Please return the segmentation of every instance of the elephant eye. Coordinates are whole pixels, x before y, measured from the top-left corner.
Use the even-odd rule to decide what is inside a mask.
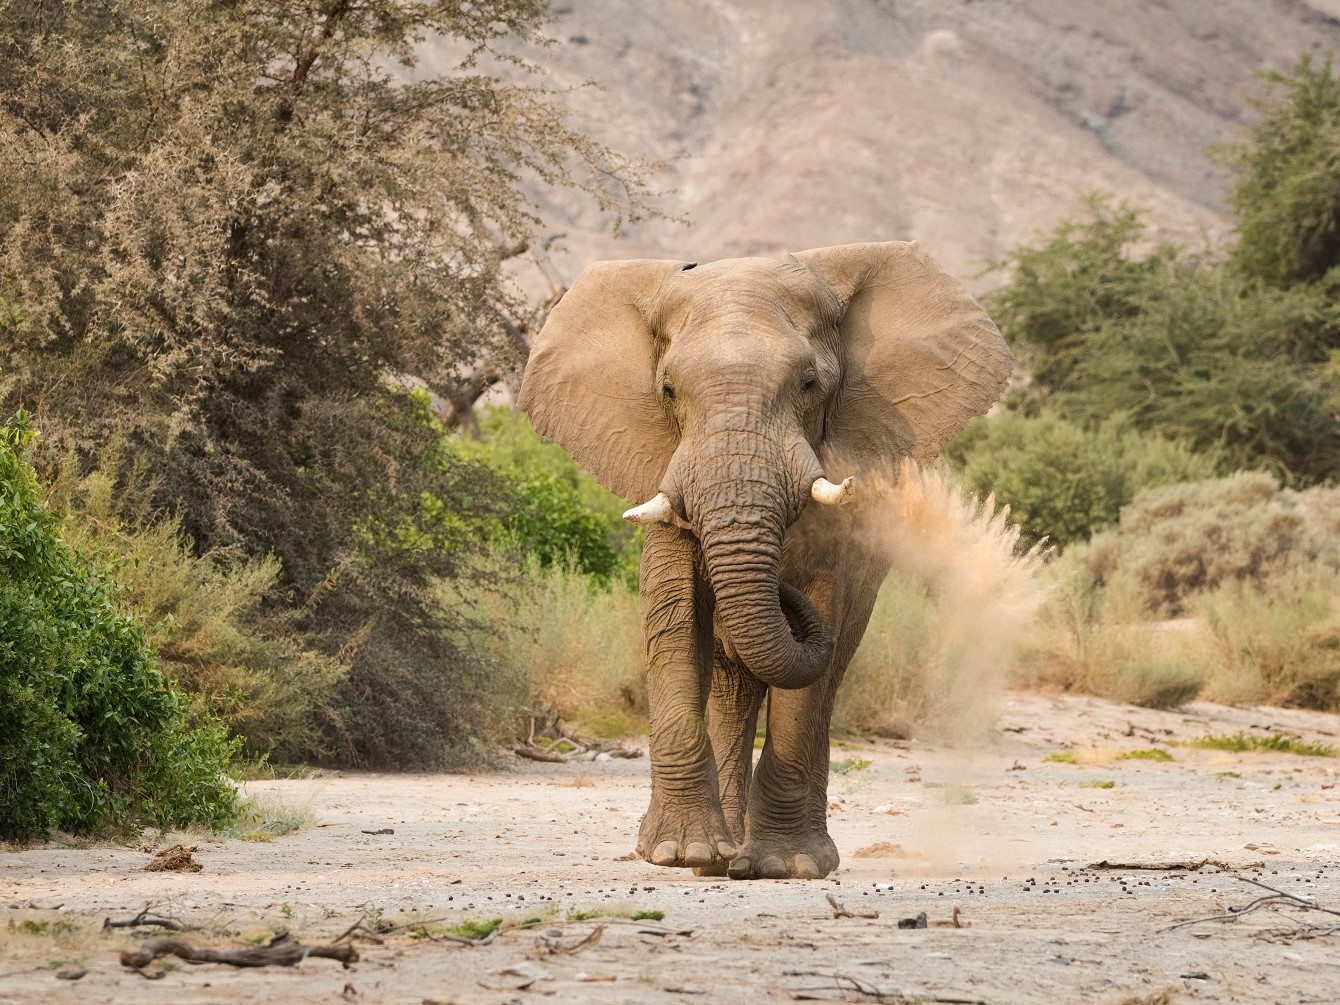
[[[675,392],[673,387],[668,381],[662,384],[661,392],[665,400],[674,400],[675,396]]]
[[[805,391],[812,391],[817,385],[817,376],[813,373],[807,373],[802,382],[802,386]]]

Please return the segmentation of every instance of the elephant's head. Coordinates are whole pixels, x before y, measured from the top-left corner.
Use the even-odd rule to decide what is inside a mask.
[[[840,504],[853,489],[848,470],[830,472],[839,484],[828,482],[820,460],[887,472],[903,456],[926,462],[975,415],[985,412],[1001,393],[1011,367],[1011,354],[988,316],[960,286],[910,243],[894,242],[822,248],[779,260],[735,258],[705,265],[653,260],[608,261],[587,267],[555,308],[533,345],[518,403],[541,433],[555,440],[612,492],[640,505],[628,513],[633,520],[671,522],[695,534],[716,600],[718,621],[747,668],[773,687],[805,687],[823,672],[831,658],[832,640],[812,605],[778,579],[783,532],[812,500]]]

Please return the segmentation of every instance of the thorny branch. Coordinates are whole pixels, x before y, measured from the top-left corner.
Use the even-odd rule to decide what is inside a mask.
[[[1236,920],[1266,905],[1285,904],[1340,917],[1340,911],[1320,906],[1312,898],[1287,892],[1250,878],[1234,874],[1232,878],[1265,890],[1269,893],[1241,906],[1229,906],[1226,913],[1190,919],[1159,929],[1164,932],[1209,921]],[[1340,924],[1324,928],[1304,924],[1308,936],[1328,935],[1340,928]]]

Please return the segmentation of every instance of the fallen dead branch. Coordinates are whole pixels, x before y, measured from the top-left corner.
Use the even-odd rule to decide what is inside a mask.
[[[168,917],[150,913],[147,907],[134,917],[127,920],[114,920],[109,917],[104,919],[103,929],[126,928],[145,926],[155,926],[173,931],[190,931],[199,930],[198,926],[187,925]]]
[[[1223,871],[1232,873],[1242,869],[1259,868],[1263,866],[1264,862],[1254,862],[1234,864],[1211,858],[1198,860],[1175,860],[1159,862],[1116,862],[1105,860],[1089,864],[1084,868],[1092,870],[1168,871],[1181,870],[1192,872],[1208,866],[1215,866]]]
[[[338,959],[346,968],[360,958],[357,951],[351,944],[304,945],[282,931],[263,946],[229,950],[195,946],[182,938],[170,936],[151,940],[138,949],[122,951],[120,958],[121,965],[141,971],[156,959],[170,955],[192,963],[222,963],[240,967],[292,966],[310,957]]]
[[[419,937],[435,942],[446,942],[474,947],[479,947],[489,945],[497,939],[500,929],[495,929],[486,935],[478,938],[472,938],[446,933],[430,933],[425,930]]]
[[[1210,921],[1235,920],[1266,906],[1277,905],[1287,905],[1340,917],[1340,911],[1320,906],[1312,898],[1291,893],[1247,877],[1234,875],[1232,878],[1268,891],[1268,894],[1239,907],[1229,906],[1226,913],[1191,919],[1168,926],[1160,930],[1164,932]],[[1322,926],[1304,925],[1304,934],[1311,937],[1334,933],[1340,925]]]
[[[875,919],[879,917],[879,911],[860,909],[849,909],[836,900],[832,894],[826,894],[826,899],[832,908],[834,918],[852,918]]]
[[[550,748],[535,744],[513,748],[518,756],[531,760],[554,763],[565,763],[593,761],[603,756],[614,758],[634,759],[642,757],[642,752],[636,749],[616,748],[605,750],[589,749],[578,744],[575,749],[565,753],[555,753]],[[571,744],[575,742],[565,737],[560,739]]]
[[[837,991],[846,993],[854,992],[872,1000],[889,1005],[902,1005],[914,1002],[942,1003],[946,1005],[990,1005],[984,999],[947,995],[939,995],[918,991],[903,991],[885,990],[872,983],[847,974],[805,970],[784,970],[784,976],[807,976],[827,979],[838,983],[791,989],[791,999],[796,1000],[832,1000],[817,993]]]
[[[573,760],[573,756],[566,754],[555,754],[543,749],[531,747],[518,747],[513,751],[519,756],[530,760],[554,763],[567,763]]]

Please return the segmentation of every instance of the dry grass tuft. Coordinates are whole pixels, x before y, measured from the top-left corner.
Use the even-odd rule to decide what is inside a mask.
[[[1150,707],[1174,708],[1198,696],[1230,704],[1272,704],[1340,711],[1340,489],[1315,488],[1300,492],[1281,488],[1268,474],[1247,473],[1223,479],[1165,487],[1143,493],[1123,511],[1120,525],[1096,536],[1089,546],[1073,549],[1049,571],[1056,584],[1028,646],[1018,684],[1081,691]]]
[[[550,708],[562,721],[582,734],[609,737],[640,733],[647,728],[640,615],[636,591],[617,578],[604,585],[569,563],[543,566],[532,556],[527,561],[520,584],[503,593],[480,593],[467,599],[482,606],[486,621],[493,625],[490,637],[477,643],[488,648],[511,682],[518,718],[537,708]]]

